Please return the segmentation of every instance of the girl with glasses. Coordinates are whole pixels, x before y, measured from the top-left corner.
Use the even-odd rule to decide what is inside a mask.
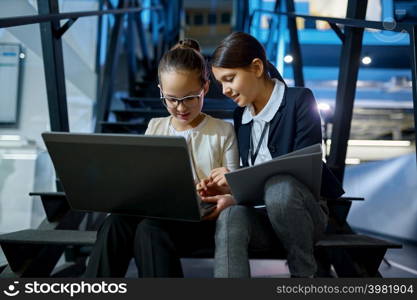
[[[171,116],[151,119],[145,134],[154,135],[183,136],[186,140],[190,153],[194,177],[196,184],[210,175],[211,170],[223,167],[233,170],[237,168],[239,163],[237,147],[233,126],[226,122],[202,113],[204,97],[208,91],[209,83],[207,68],[204,58],[200,53],[198,43],[193,40],[187,39],[181,41],[163,56],[159,64],[158,72],[161,100]],[[182,277],[182,270],[180,260],[181,256],[188,255],[201,248],[214,248],[215,221],[188,222],[144,219],[140,217],[126,216],[111,214],[104,222],[100,228],[97,238],[86,272],[86,277],[124,277],[130,260],[134,256],[140,277]],[[160,188],[165,188],[162,181]],[[166,195],[169,202],[170,195]]]
[[[215,262],[215,277],[250,277],[249,252],[272,251],[287,258],[291,277],[310,277],[314,275],[317,268],[313,253],[315,240],[324,232],[327,222],[326,198],[337,198],[344,192],[339,183],[324,163],[322,176],[321,199],[316,199],[307,187],[289,175],[277,175],[271,178],[265,183],[263,195],[259,195],[265,203],[265,209],[237,205],[223,174],[231,171],[224,167],[213,170],[208,178],[202,181],[200,195],[205,196],[204,201],[218,205],[208,218],[217,219]],[[268,64],[263,47],[255,38],[245,33],[238,32],[230,35],[215,49],[211,59],[212,71],[216,79],[222,86],[223,94],[234,100],[238,106],[234,113],[234,124],[238,141],[240,158],[243,166],[251,166],[308,146],[322,142],[320,117],[312,91],[306,88],[288,88],[278,73],[278,78],[271,78],[267,70]]]

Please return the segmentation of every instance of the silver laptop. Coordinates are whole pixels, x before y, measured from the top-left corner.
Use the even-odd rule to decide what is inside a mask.
[[[87,134],[57,133],[42,133],[44,140],[58,176],[63,186],[68,202],[73,210],[107,212],[157,218],[192,221],[200,221],[213,207],[202,203],[196,191],[192,171],[188,149],[184,138],[180,137],[107,134]]]

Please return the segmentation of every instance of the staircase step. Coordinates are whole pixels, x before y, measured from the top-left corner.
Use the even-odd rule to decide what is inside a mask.
[[[41,198],[42,204],[49,222],[55,222],[59,220],[63,215],[70,211],[70,207],[68,203],[64,192],[32,192],[28,194],[31,196],[38,196]]]
[[[65,199],[65,192],[30,192],[29,195],[32,196],[39,196],[42,198],[60,199]]]
[[[96,231],[59,230],[50,230],[29,229],[0,235],[0,243],[19,244],[70,245],[94,245],[96,238]],[[391,242],[360,234],[328,234],[314,244],[316,247],[359,248],[402,248],[402,245],[397,243]]]
[[[128,97],[124,97],[120,99],[125,105],[126,109],[151,107],[149,108],[165,108],[160,98],[148,98],[144,97],[142,98]],[[203,109],[228,109],[232,110],[236,108],[236,104],[230,99],[204,98],[204,104]]]
[[[147,126],[147,124],[138,122],[100,122],[103,134],[104,133],[121,133],[140,134],[144,134],[146,130]]]
[[[358,201],[362,201],[366,200],[362,197],[341,197],[339,198],[333,199],[329,198],[328,200],[333,203],[334,202],[345,202]]]
[[[122,102],[125,104],[125,108],[127,109],[144,108],[157,108],[161,109],[165,107],[160,99],[161,98],[134,98],[128,97],[130,98],[121,98]]]
[[[125,122],[133,119],[142,118],[148,119],[161,117],[165,117],[169,115],[168,111],[165,109],[131,109],[129,110],[112,110],[116,117],[117,121]],[[233,110],[215,109],[203,109],[203,112],[213,117],[221,119],[233,119]]]
[[[23,244],[46,245],[78,245],[82,246],[89,245],[94,245],[96,238],[96,231],[89,231],[67,230],[48,230],[30,229],[0,235],[0,244]]]
[[[395,243],[359,234],[327,234],[320,240],[316,243],[316,247],[326,247],[349,248],[402,248],[402,245]]]
[[[334,265],[338,276],[343,277],[379,277],[378,268],[388,248],[401,248],[402,245],[359,234],[328,234],[316,243],[316,254],[322,265],[330,268],[330,264]],[[0,235],[0,244],[13,271],[18,272],[25,264],[27,260],[23,256],[36,251],[36,247],[47,247],[84,246],[93,246],[96,240],[97,231],[55,230],[36,230],[30,229],[6,234]],[[278,255],[276,251],[251,251],[248,256],[253,259],[284,259],[283,255]],[[213,249],[208,248],[206,249],[200,249],[186,258],[213,258]],[[37,256],[32,258],[35,267],[27,274],[37,275],[42,274]],[[43,273],[49,273],[53,270],[51,267]]]
[[[25,277],[49,277],[51,273],[54,269],[58,261],[68,246],[76,247],[83,246],[93,246],[96,240],[96,231],[60,230],[52,230],[28,229],[6,234],[0,235],[0,244],[9,265],[0,275],[0,277],[18,276]]]

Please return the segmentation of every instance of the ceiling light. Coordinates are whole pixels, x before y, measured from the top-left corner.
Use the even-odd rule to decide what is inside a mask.
[[[372,61],[371,57],[367,56],[366,56],[362,58],[362,63],[366,65],[368,65],[372,63]]]
[[[294,62],[293,61],[293,56],[291,55],[286,55],[284,58],[284,62],[289,64],[290,63]]]

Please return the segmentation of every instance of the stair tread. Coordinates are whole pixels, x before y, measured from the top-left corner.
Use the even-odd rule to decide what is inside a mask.
[[[63,192],[30,192],[29,195],[32,196],[46,196],[61,197],[65,197],[65,193]]]
[[[354,247],[356,248],[361,247],[365,248],[376,247],[399,248],[403,247],[399,244],[379,239],[359,234],[327,234],[315,244],[318,247],[343,247],[350,248]]]
[[[341,198],[337,198],[336,201],[362,201],[366,200],[362,197],[339,197]]]
[[[28,229],[11,233],[0,235],[0,242],[15,243],[49,244],[72,245],[93,245],[96,239],[96,231],[59,230],[46,230]],[[379,247],[392,248],[402,248],[400,244],[387,241],[359,234],[328,234],[316,243],[316,247],[332,247],[355,248],[375,248]]]
[[[0,243],[16,243],[43,244],[68,245],[93,245],[96,240],[96,231],[89,231],[67,230],[48,230],[30,229],[14,232],[0,235]]]
[[[121,100],[125,102],[131,102],[150,101],[156,101],[160,102],[162,100],[158,97],[121,97]],[[205,102],[209,101],[210,102],[217,102],[215,101],[222,102],[227,102],[232,103],[234,102],[230,99],[214,98],[209,98],[205,97],[204,100]]]
[[[167,110],[165,108],[161,109],[157,109],[141,108],[134,108],[129,109],[116,109],[112,110],[112,112],[119,113],[128,113],[133,112],[131,113],[138,112],[150,112],[148,113],[157,112],[162,112],[168,115],[169,114]],[[209,108],[207,109],[203,109],[203,111],[234,111],[231,109],[227,109],[219,108],[213,109],[215,108]]]
[[[101,121],[100,124],[107,125],[119,125],[136,126],[147,126],[147,124],[145,124],[142,122],[137,122],[119,121]]]
[[[161,109],[139,108],[133,109],[126,109],[128,110],[118,109],[110,111],[115,114],[118,121],[126,122],[127,119],[131,119],[139,117],[146,118],[165,117],[170,115],[166,109]],[[216,118],[225,119],[233,119],[233,109],[204,109],[203,107],[203,112]]]

